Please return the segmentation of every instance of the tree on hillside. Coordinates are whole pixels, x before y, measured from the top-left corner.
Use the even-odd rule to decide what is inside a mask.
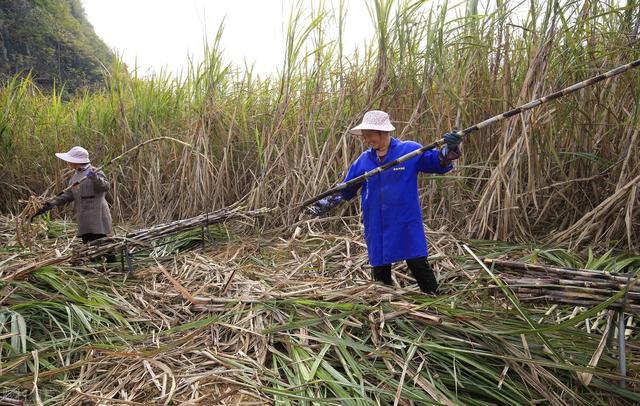
[[[112,54],[108,47],[96,34],[86,17],[80,0],[0,0],[0,79],[20,73],[25,74],[32,73],[35,82],[45,88],[64,85],[67,90],[74,91],[81,87],[98,85],[102,83],[105,68],[111,66]]]

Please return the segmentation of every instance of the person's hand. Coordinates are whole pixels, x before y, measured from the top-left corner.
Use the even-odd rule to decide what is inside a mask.
[[[338,194],[339,195],[334,195],[320,200],[315,203],[308,208],[307,211],[314,216],[318,217],[329,212],[336,206],[342,202],[343,200],[342,196]]]
[[[86,177],[92,180],[98,179],[97,178],[97,172],[92,169],[89,169],[85,174]]]
[[[454,131],[447,133],[445,133],[443,137],[449,151],[457,151],[462,141],[462,137],[461,136],[458,132],[454,130]]]
[[[38,216],[39,216],[47,212],[52,209],[55,205],[49,202],[45,202],[41,208],[31,217],[31,221],[32,220]]]
[[[459,146],[462,141],[462,137],[456,130],[444,134],[443,138],[445,142],[445,146],[441,148],[439,157],[440,159],[441,166],[446,167],[451,164],[451,162],[457,159],[461,156]]]
[[[327,213],[331,208],[331,204],[329,200],[330,199],[325,198],[318,201],[312,205],[307,209],[309,213],[313,215],[314,216],[320,216],[323,214]]]

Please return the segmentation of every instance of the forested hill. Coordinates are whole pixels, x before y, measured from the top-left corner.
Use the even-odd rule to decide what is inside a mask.
[[[80,0],[0,0],[0,79],[5,79],[19,72],[27,73],[31,71],[35,81],[43,88],[51,88],[55,82],[57,86],[64,83],[65,89],[73,91],[83,86],[101,85],[104,72],[103,66],[110,67],[112,60],[112,54],[108,47],[96,34],[86,17]]]

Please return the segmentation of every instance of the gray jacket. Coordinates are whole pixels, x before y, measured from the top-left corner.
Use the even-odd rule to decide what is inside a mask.
[[[105,197],[109,187],[109,182],[102,171],[97,171],[98,176],[95,180],[87,179],[78,185],[53,199],[51,203],[57,206],[62,206],[73,201],[75,207],[77,227],[78,227],[77,235],[80,236],[87,233],[96,234],[110,234],[112,231],[112,221],[110,211]],[[89,168],[96,170],[93,166],[87,165],[84,169],[76,170],[70,179],[68,184],[71,185],[84,177]]]

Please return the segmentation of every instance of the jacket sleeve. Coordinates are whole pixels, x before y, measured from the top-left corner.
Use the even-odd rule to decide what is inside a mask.
[[[343,182],[343,184],[363,174],[363,171],[360,169],[359,160],[356,160],[351,166]],[[340,191],[340,193],[344,200],[351,200],[356,195],[362,184],[358,184]]]
[[[64,206],[64,205],[69,203],[74,200],[73,194],[71,190],[70,189],[50,200],[50,203],[56,206]]]
[[[453,169],[453,165],[449,162],[446,166],[442,166],[440,157],[441,151],[438,149],[433,149],[424,152],[419,158],[418,167],[418,171],[426,173],[445,174]]]
[[[109,190],[109,186],[110,184],[108,180],[102,171],[98,171],[96,179],[89,181],[92,181],[94,185],[94,188],[96,191],[105,192]]]

